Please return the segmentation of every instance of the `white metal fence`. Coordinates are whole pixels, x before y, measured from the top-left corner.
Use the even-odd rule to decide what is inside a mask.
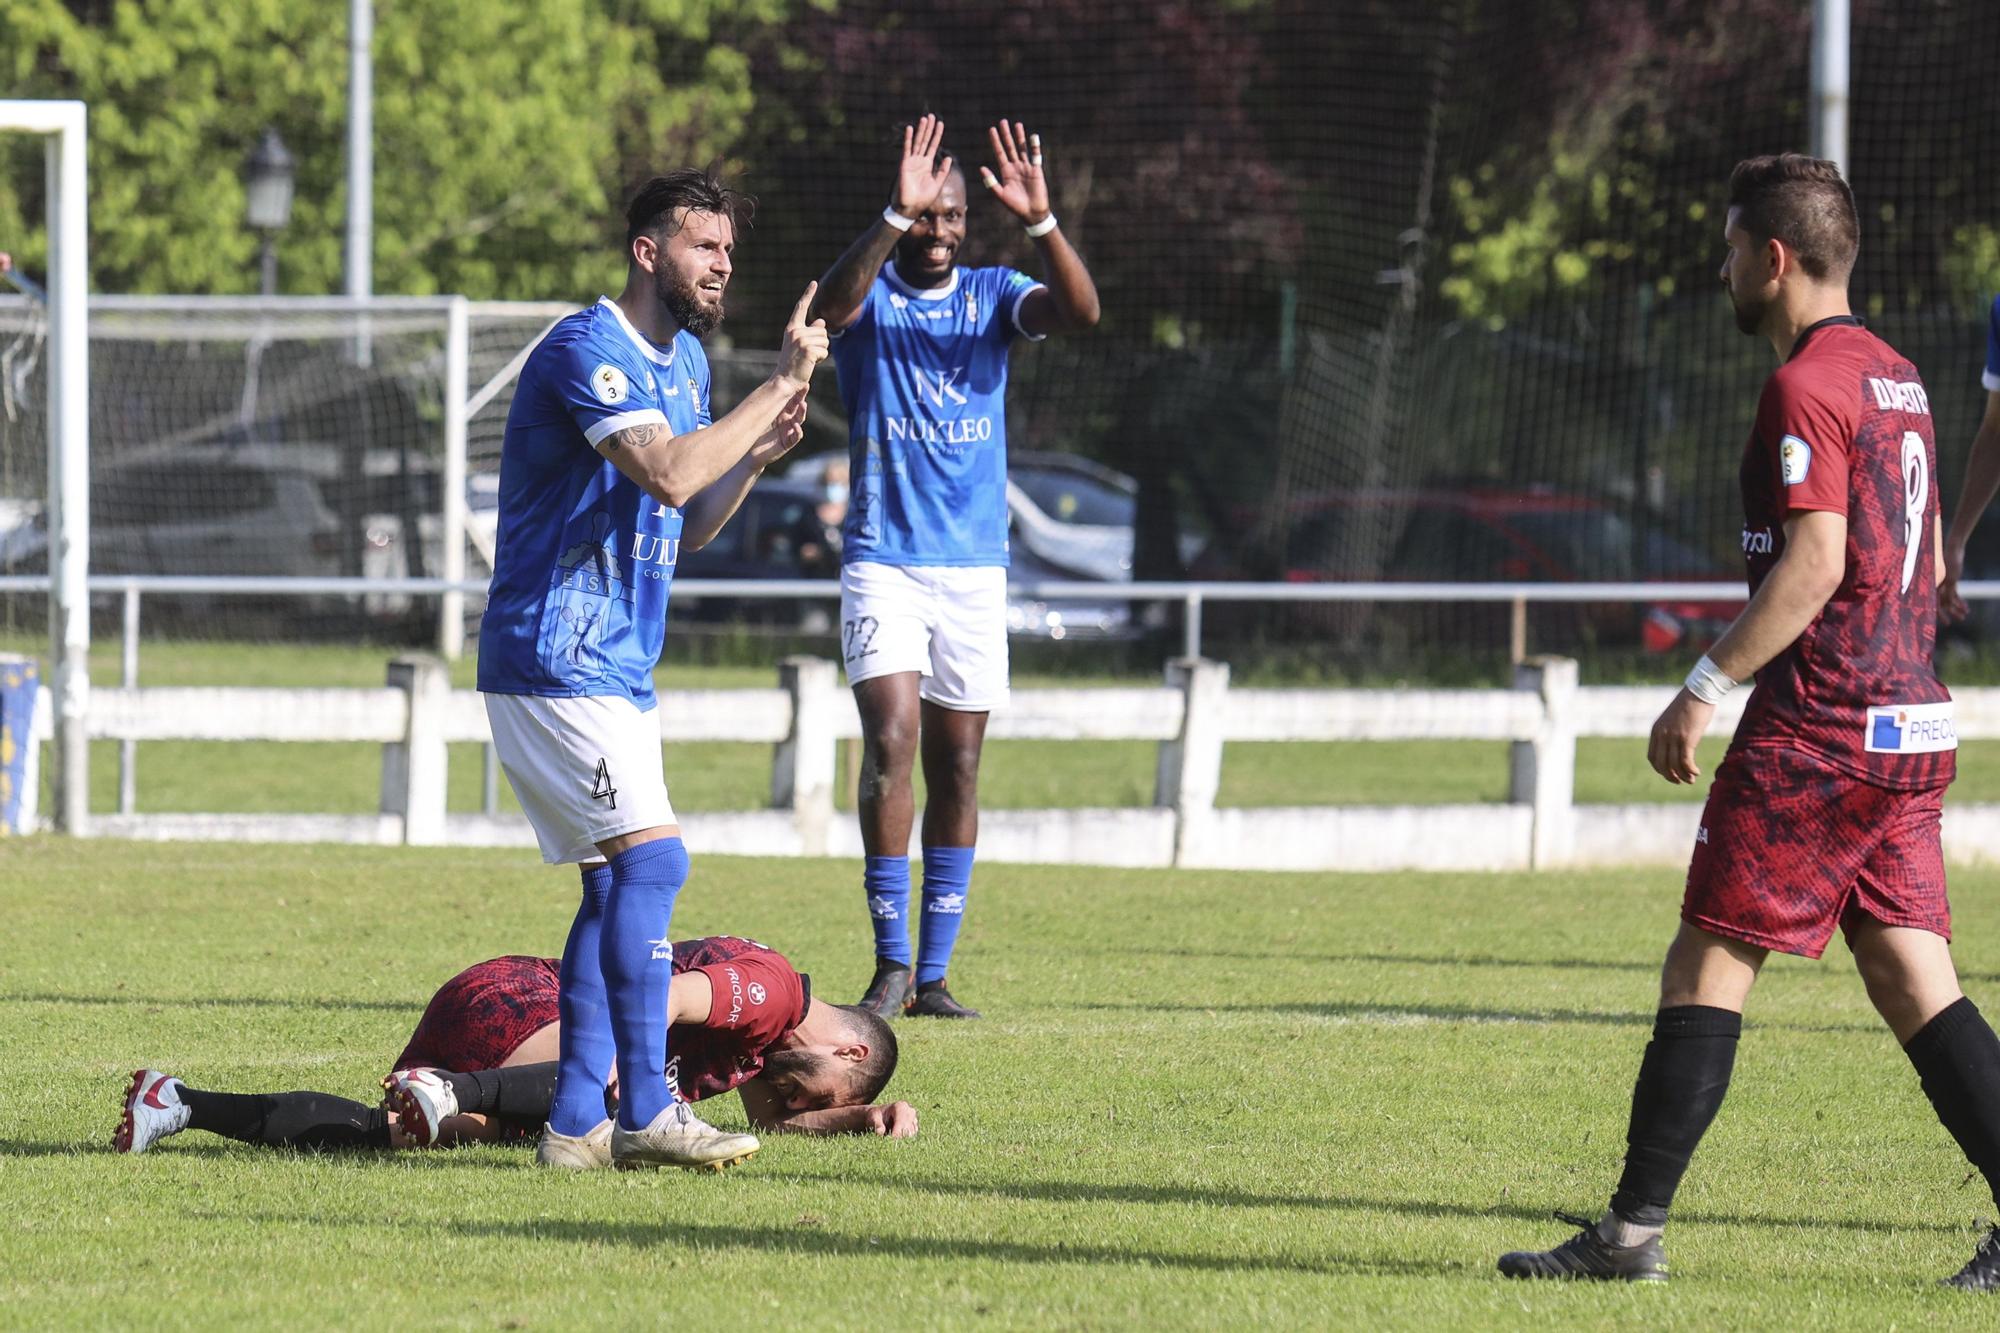
[[[1547,658],[1519,666],[1513,690],[1232,689],[1227,665],[1197,660],[1174,661],[1159,687],[1018,690],[987,733],[995,739],[1151,741],[1158,745],[1154,798],[1150,807],[984,811],[981,855],[1007,861],[1285,870],[1504,869],[1684,861],[1693,837],[1698,804],[1577,805],[1574,784],[1576,744],[1583,737],[1643,738],[1669,693],[1664,687],[1580,687],[1574,661]],[[497,812],[453,813],[446,808],[448,745],[491,740],[479,695],[450,689],[448,665],[433,656],[397,658],[378,689],[103,689],[92,695],[87,734],[100,740],[347,741],[382,745],[380,801],[376,814],[119,814],[94,817],[93,833],[134,838],[532,847],[526,819]],[[836,747],[860,735],[858,715],[831,662],[796,657],[781,664],[778,684],[768,689],[671,691],[661,696],[659,716],[663,740],[760,742],[773,746],[770,804],[764,809],[687,815],[690,840],[701,850],[766,855],[861,856],[858,826],[835,810]],[[1418,739],[1510,742],[1510,798],[1507,803],[1236,808],[1216,805],[1227,743]],[[2000,858],[2000,805],[1953,805],[1946,816],[1946,852],[1958,859]],[[1969,739],[2000,739],[2000,688],[1958,691],[1958,733]],[[1745,698],[1739,693],[1719,710],[1717,730],[1733,729]],[[50,710],[45,690],[34,727],[47,736]]]

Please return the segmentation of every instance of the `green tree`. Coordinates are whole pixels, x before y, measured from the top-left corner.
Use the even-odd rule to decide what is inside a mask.
[[[504,298],[583,297],[618,281],[616,213],[630,184],[659,166],[723,157],[741,134],[752,104],[747,60],[715,30],[719,18],[739,32],[784,20],[793,0],[541,0],[525,6],[474,0],[383,0],[375,17],[375,288],[383,292]],[[91,281],[101,291],[229,293],[255,290],[257,237],[244,226],[241,164],[262,127],[275,125],[298,160],[294,218],[280,242],[282,290],[302,294],[340,290],[345,210],[346,33],[342,10],[318,0],[125,0],[97,5],[21,0],[0,9],[0,66],[15,97],[78,97],[90,105]],[[19,137],[7,146],[0,191],[0,241],[35,268],[44,254],[39,147]]]

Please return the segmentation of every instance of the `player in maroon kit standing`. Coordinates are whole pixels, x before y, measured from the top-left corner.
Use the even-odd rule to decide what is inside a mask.
[[[1722,276],[1742,331],[1769,339],[1781,364],[1765,386],[1741,471],[1751,601],[1654,724],[1648,760],[1671,783],[1696,779],[1695,747],[1728,689],[1754,673],[1757,685],[1709,795],[1693,850],[1679,930],[1666,955],[1657,1020],[1634,1090],[1623,1175],[1604,1215],[1554,1250],[1503,1255],[1500,1271],[1517,1278],[1667,1279],[1662,1234],[1675,1190],[1728,1088],[1746,998],[1769,950],[1819,957],[1837,924],[1844,932],[1871,999],[1905,1049],[1940,1120],[1990,1184],[2000,1191],[2000,1041],[1959,986],[1951,956],[1939,816],[1956,757],[1949,696],[1932,667],[1940,560],[1933,432],[1927,399],[1915,369],[1849,312],[1846,287],[1858,247],[1854,200],[1834,163],[1789,154],[1742,161],[1731,176]],[[2000,1285],[2000,1226],[1949,1284],[1982,1291]]]

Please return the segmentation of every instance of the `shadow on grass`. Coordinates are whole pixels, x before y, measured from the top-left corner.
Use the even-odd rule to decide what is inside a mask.
[[[1478,968],[1636,972],[1656,976],[1661,970],[1661,961],[1627,961],[1580,958],[1511,958],[1489,955],[1442,956],[1368,952],[1339,954],[1241,950],[1137,948],[1092,950],[1099,955],[1289,963],[1398,965],[1449,968]],[[1957,979],[1967,984],[2000,984],[2000,972],[1960,971]]]
[[[1634,1026],[1650,1028],[1655,1020],[1655,1011],[1625,1012],[1560,1009],[1512,1010],[1467,1006],[1325,1001],[1301,1001],[1264,1004],[1180,1004],[1161,1002],[1083,1002],[1063,1007],[1086,1011],[1153,1013],[1297,1015],[1393,1026],[1401,1023],[1450,1022],[1482,1024]],[[1746,1034],[1760,1031],[1879,1036],[1887,1030],[1879,1023],[1807,1024],[1762,1021],[1752,1018],[1745,1021]]]
[[[5,1139],[0,1139],[0,1157],[31,1158],[65,1156],[92,1156],[112,1153],[107,1134],[105,1143],[87,1142],[59,1142]]]
[[[1435,956],[1382,953],[1328,954],[1268,951],[1191,949],[1133,949],[1096,950],[1096,953],[1195,959],[1219,959],[1260,962],[1347,964],[1355,963],[1447,967],[1622,971],[1658,974],[1661,962],[1635,962],[1573,958],[1517,959],[1487,955]]]
[[[438,1223],[438,1229],[473,1238],[688,1249],[745,1249],[818,1258],[891,1258],[932,1262],[956,1259],[1051,1265],[1105,1265],[1219,1273],[1292,1273],[1332,1276],[1458,1276],[1485,1270],[1485,1263],[1340,1255],[1215,1255],[1159,1249],[901,1235],[863,1236],[816,1229],[730,1225],[677,1220],[646,1222],[544,1219],[514,1222],[463,1220]],[[228,1220],[324,1227],[404,1229],[408,1224],[396,1221],[276,1214],[215,1214]]]
[[[321,1009],[420,1013],[424,1006],[422,1001],[359,1000],[321,997],[278,997],[274,996],[210,997],[69,994],[49,992],[0,993],[0,1004],[59,1004],[87,1006],[168,1008],[296,1008],[304,1006]]]
[[[1651,1027],[1655,1013],[1619,1012],[1560,1009],[1534,1010],[1510,1010],[1451,1005],[1430,1005],[1329,1001],[1301,1001],[1264,1004],[1184,1004],[1136,1002],[1086,1002],[1067,1007],[1088,1011],[1231,1014],[1284,1014],[1385,1023],[1432,1021],[1528,1025],[1571,1024]]]
[[[360,1158],[371,1155],[380,1159],[388,1158],[393,1150],[346,1150],[334,1153],[303,1149],[264,1148],[216,1137],[204,1136],[192,1142],[177,1136],[172,1147],[156,1148],[143,1156],[165,1162],[188,1157],[210,1160],[241,1159],[246,1151],[277,1157],[312,1158],[332,1156]],[[111,1145],[108,1129],[100,1139],[73,1142],[0,1139],[0,1158],[13,1157],[28,1158],[61,1156],[102,1157],[130,1156],[117,1152]]]
[[[938,1178],[877,1178],[868,1183],[926,1194],[969,1196],[1035,1202],[1131,1205],[1170,1205],[1308,1209],[1384,1213],[1427,1218],[1510,1219],[1558,1227],[1550,1208],[1508,1203],[1480,1206],[1415,1199],[1392,1199],[1304,1194],[1298,1195],[1120,1182],[1038,1181],[989,1182]],[[1674,1222],[1782,1229],[1814,1228],[1877,1233],[1920,1231],[1959,1234],[1965,1229],[1957,1224],[1892,1222],[1870,1219],[1830,1219],[1814,1217],[1759,1216],[1686,1210],[1674,1212]],[[854,1183],[852,1177],[806,1172],[786,1172],[787,1178],[829,1184]]]

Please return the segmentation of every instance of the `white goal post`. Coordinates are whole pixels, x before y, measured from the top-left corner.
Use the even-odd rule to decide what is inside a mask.
[[[85,726],[89,687],[88,518],[89,428],[86,104],[77,100],[0,100],[0,129],[45,135],[46,186],[48,343],[48,533],[51,582],[49,608],[55,736],[55,818],[57,827],[76,835],[88,831],[88,740]]]

